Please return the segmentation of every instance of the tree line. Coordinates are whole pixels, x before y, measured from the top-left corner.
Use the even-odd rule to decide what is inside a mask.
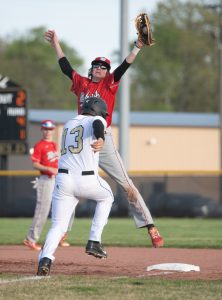
[[[131,95],[131,110],[136,111],[219,112],[218,88],[219,76],[218,56],[219,30],[218,13],[211,9],[207,9],[200,0],[187,1],[175,0],[159,2],[155,12],[150,16],[152,22],[153,34],[157,44],[153,46],[143,48],[130,69]],[[76,101],[72,100],[76,97],[70,93],[70,82],[61,72],[50,45],[44,41],[45,27],[37,27],[29,30],[25,35],[9,39],[0,38],[0,74],[8,77],[25,87],[29,95],[29,108],[62,109],[76,109]],[[63,48],[73,67],[81,73],[83,60],[78,53],[65,42],[61,42]]]

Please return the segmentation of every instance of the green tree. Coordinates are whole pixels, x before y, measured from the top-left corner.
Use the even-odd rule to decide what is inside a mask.
[[[132,82],[131,87],[131,109],[139,111],[176,111],[199,112],[215,112],[219,111],[218,90],[218,58],[216,30],[218,29],[218,19],[216,14],[211,10],[204,8],[201,0],[184,1],[180,0],[167,0],[159,3],[155,12],[151,17],[156,45],[145,48],[141,51],[131,69]],[[30,29],[25,35],[6,40],[0,39],[0,73],[9,77],[23,86],[29,92],[29,108],[72,109],[77,107],[76,97],[70,93],[70,80],[62,75],[55,55],[49,44],[44,41],[45,27]],[[74,49],[62,42],[62,46],[73,67],[80,70],[83,62]]]
[[[132,110],[146,110],[177,111],[200,112],[213,112],[218,111],[218,102],[217,89],[218,75],[217,44],[213,34],[218,25],[217,16],[211,11],[204,8],[201,1],[186,2],[177,0],[170,0],[159,4],[156,11],[152,17],[153,31],[156,42],[154,46],[142,50],[133,66],[133,77],[131,89],[132,101]]]
[[[29,30],[25,35],[6,41],[0,39],[0,73],[11,78],[14,81],[18,83],[28,91],[30,108],[48,108],[53,109],[57,108],[66,109],[71,109],[76,108],[76,101],[72,101],[75,96],[70,93],[70,80],[63,76],[57,62],[57,60],[53,50],[48,43],[46,43],[44,39],[45,27],[40,27]],[[62,47],[72,63],[73,67],[81,67],[83,61],[78,55],[76,51],[63,42],[61,42]]]

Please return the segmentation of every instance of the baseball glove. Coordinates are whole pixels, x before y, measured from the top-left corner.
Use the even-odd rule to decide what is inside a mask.
[[[138,15],[135,20],[135,25],[137,32],[139,41],[143,43],[145,45],[150,46],[154,44],[155,44],[155,40],[153,39],[152,34],[151,24],[149,20],[148,16],[146,13],[142,13]]]

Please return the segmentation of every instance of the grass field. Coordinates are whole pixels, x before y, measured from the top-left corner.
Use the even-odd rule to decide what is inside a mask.
[[[13,282],[4,284],[0,284],[0,299],[18,299],[43,299],[52,300],[73,299],[77,300],[81,299],[122,300],[127,299],[134,300],[179,300],[186,299],[193,300],[202,299],[207,300],[222,299],[222,281],[202,281],[172,280],[148,278],[139,279],[127,278],[101,278],[89,276],[54,276],[54,277],[38,280],[18,282]]]
[[[155,220],[160,233],[164,236],[165,242],[165,247],[190,248],[222,248],[222,236],[221,232],[222,228],[222,220],[218,219],[179,219],[162,218]],[[146,237],[147,233],[147,229],[136,229],[132,218],[111,218],[105,228],[103,236],[103,243],[107,246],[130,246],[132,247],[151,246],[150,242]],[[32,220],[28,219],[15,218],[10,219],[0,218],[0,244],[18,245],[21,244],[27,232]],[[69,242],[73,245],[84,245],[88,239],[88,235],[91,223],[90,219],[77,218],[74,222],[73,228],[69,235]],[[50,221],[48,221],[40,239],[40,243],[42,243],[50,225]]]
[[[95,276],[53,276],[49,278],[37,280],[34,278],[26,281],[24,277],[17,275],[0,273],[0,299],[107,299],[105,300],[114,299],[147,299],[152,300],[165,299],[201,299],[204,297],[205,300],[222,299],[222,280],[175,280],[163,278],[107,278]],[[222,221],[218,219],[170,219],[162,218],[156,220],[156,224],[164,237],[166,243],[165,247],[190,248],[222,248],[222,236],[221,231],[222,225]],[[103,243],[107,246],[140,246],[151,247],[149,240],[146,239],[146,229],[135,229],[133,220],[131,219],[110,219],[108,224],[105,229],[103,236]],[[11,244],[21,244],[31,223],[31,219],[6,219],[2,218],[0,221],[0,245]],[[72,230],[69,236],[69,240],[72,245],[85,245],[88,236],[91,220],[87,219],[76,219]],[[42,242],[51,222],[48,222],[40,240]]]

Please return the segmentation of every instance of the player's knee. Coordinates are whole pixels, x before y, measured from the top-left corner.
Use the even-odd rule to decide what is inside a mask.
[[[138,193],[137,189],[133,186],[128,186],[126,190],[125,190],[127,194],[128,200],[131,202],[136,202],[138,197]]]

